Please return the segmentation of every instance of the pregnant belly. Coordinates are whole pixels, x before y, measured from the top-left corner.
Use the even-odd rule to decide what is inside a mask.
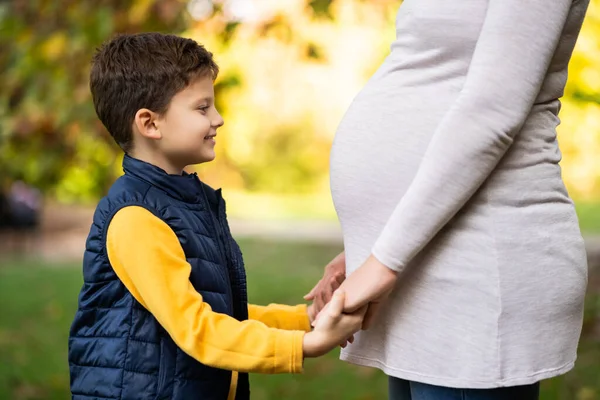
[[[457,94],[456,89],[448,88],[446,92],[441,84],[436,91],[422,88],[408,88],[395,84],[392,80],[380,79],[371,82],[357,95],[341,121],[335,136],[330,159],[331,189],[335,206],[341,220],[346,209],[350,212],[358,207],[363,208],[370,204],[376,195],[378,199],[378,206],[395,205],[404,193],[414,176],[435,130]]]

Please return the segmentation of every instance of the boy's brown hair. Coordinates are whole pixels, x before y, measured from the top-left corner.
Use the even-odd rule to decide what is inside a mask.
[[[142,33],[138,34],[119,35],[105,43],[98,49],[93,58],[90,76],[90,87],[96,113],[111,135],[125,152],[131,151],[132,142],[132,126],[135,115],[139,109],[146,108],[160,114],[165,114],[173,96],[190,84],[193,79],[208,74],[214,81],[218,73],[218,67],[213,58],[213,54],[193,40],[173,35],[157,33]]]

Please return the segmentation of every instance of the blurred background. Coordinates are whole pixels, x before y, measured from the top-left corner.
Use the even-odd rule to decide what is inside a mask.
[[[96,47],[115,33],[153,31],[174,33],[193,38],[213,52],[222,71],[216,82],[217,105],[226,121],[219,135],[217,161],[195,169],[212,187],[223,187],[234,236],[239,239],[248,267],[250,299],[256,303],[301,303],[302,297],[321,276],[323,266],[343,248],[329,192],[328,155],[336,127],[349,103],[387,54],[395,33],[394,22],[399,0],[3,0],[0,9],[0,399],[70,399],[66,353],[68,332],[82,281],[80,266],[85,239],[95,204],[121,172],[122,154],[95,115],[88,87],[89,61]],[[543,383],[542,399],[600,400],[600,0],[593,0],[570,67],[570,77],[560,116],[559,139],[563,154],[563,175],[576,204],[589,255],[590,281],[579,361],[573,372]],[[320,361],[308,360],[304,376],[252,376],[253,399],[386,399],[386,378],[378,370],[356,367],[338,361],[336,351]]]

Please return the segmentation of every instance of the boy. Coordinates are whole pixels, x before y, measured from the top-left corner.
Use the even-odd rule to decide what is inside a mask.
[[[119,36],[102,46],[93,59],[90,86],[97,115],[125,153],[123,164],[125,175],[118,179],[97,208],[86,246],[83,269],[84,284],[79,297],[79,306],[70,332],[69,359],[73,399],[166,399],[181,400],[204,399],[249,399],[248,372],[275,373],[301,373],[304,358],[324,355],[359,329],[365,309],[351,315],[342,314],[343,294],[338,294],[310,331],[312,317],[306,306],[256,306],[247,304],[246,281],[241,252],[231,236],[226,220],[225,205],[220,193],[203,184],[196,175],[183,172],[185,166],[213,160],[217,130],[224,122],[215,108],[213,82],[218,72],[212,54],[192,40],[170,35],[151,33]]]

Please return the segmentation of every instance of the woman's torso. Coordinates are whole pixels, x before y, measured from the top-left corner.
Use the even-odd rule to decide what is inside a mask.
[[[526,122],[507,153],[480,189],[457,215],[409,266],[409,273],[392,296],[386,322],[361,335],[356,345],[344,353],[344,357],[359,364],[377,366],[392,375],[415,380],[423,373],[433,376],[420,379],[435,384],[478,386],[458,377],[468,376],[494,386],[485,369],[487,365],[528,351],[523,368],[508,366],[513,377],[568,364],[577,342],[582,289],[585,284],[585,255],[575,213],[561,178],[559,163],[561,157],[556,138],[557,115],[566,78],[566,69],[570,54],[568,42],[559,46],[546,80]],[[363,262],[393,210],[411,184],[434,132],[462,89],[487,9],[487,1],[405,0],[398,13],[396,22],[397,36],[385,61],[352,102],[337,131],[331,155],[331,184],[333,200],[342,226],[349,274]],[[557,312],[555,329],[566,329],[570,323],[573,331],[550,343],[549,357],[540,356],[542,348],[532,345],[535,330],[546,328],[531,322],[532,314],[523,311],[522,299],[529,296],[539,302],[534,312],[541,320]],[[498,356],[497,335],[506,335],[505,344],[514,343],[514,351]],[[485,315],[469,314],[469,303],[490,304]],[[475,361],[465,353],[479,348]],[[472,365],[455,368],[461,360]],[[461,334],[461,327],[472,327]],[[509,315],[499,319],[498,313]],[[445,351],[448,346],[456,351]]]

